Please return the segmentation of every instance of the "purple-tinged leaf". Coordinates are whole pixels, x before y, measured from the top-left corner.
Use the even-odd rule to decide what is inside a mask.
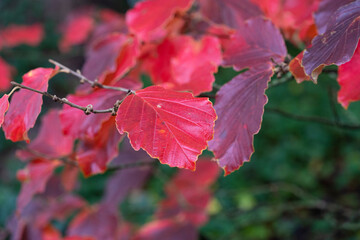
[[[325,33],[317,36],[313,39],[311,47],[305,51],[302,63],[305,69],[306,74],[310,76],[315,81],[317,80],[318,74],[316,70],[321,66],[333,64],[340,65],[349,61],[352,57],[357,46],[360,35],[360,1],[356,1],[339,8],[332,16],[327,26]]]
[[[51,159],[58,158],[71,154],[73,147],[74,138],[71,136],[65,136],[62,131],[61,126],[60,118],[58,110],[50,110],[42,119],[41,126],[39,132],[37,136],[27,147],[27,149],[17,151],[17,155],[20,159],[25,160],[34,159],[40,156]]]
[[[261,123],[264,110],[264,106],[267,102],[267,98],[265,94],[265,90],[273,72],[270,64],[255,67],[248,71],[237,76],[228,83],[223,86],[219,91],[216,98],[215,109],[219,117],[215,125],[215,132],[214,139],[209,142],[209,149],[213,151],[216,159],[219,159],[219,165],[225,169],[225,176],[238,169],[244,162],[249,161],[250,157],[254,151],[253,144],[254,135],[260,130]]]
[[[355,0],[322,0],[320,3],[318,10],[315,14],[315,20],[318,32],[319,35],[325,33],[329,20],[336,11],[341,7],[354,1]]]
[[[254,4],[247,0],[241,0],[243,1],[235,0],[199,0],[201,13],[209,19],[218,24],[224,24],[228,26],[236,29],[241,25],[243,21],[258,16],[262,16],[262,11]]]
[[[279,30],[268,20],[258,17],[260,18],[251,19],[245,22],[225,45],[225,49],[223,57],[225,66],[234,66],[235,70],[240,70],[249,67],[271,62],[271,59],[278,63],[282,62],[286,54],[286,47],[282,36]]]
[[[284,41],[278,29],[269,21],[262,18],[255,18],[247,21],[225,45],[224,61],[224,65],[231,66],[238,70],[246,68],[250,68],[250,70],[237,76],[218,91],[216,99],[215,108],[218,115],[218,119],[215,124],[215,130],[214,139],[209,142],[209,149],[214,152],[215,158],[219,160],[219,165],[224,168],[226,175],[238,169],[244,162],[249,160],[254,151],[253,144],[254,133],[255,135],[260,129],[262,117],[267,98],[265,92],[268,83],[273,73],[273,62],[282,63],[286,54],[286,49]]]

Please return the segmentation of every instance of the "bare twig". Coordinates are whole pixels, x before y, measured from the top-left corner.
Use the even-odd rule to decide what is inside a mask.
[[[112,108],[101,110],[94,110],[92,105],[90,104],[87,106],[86,107],[75,104],[71,102],[65,98],[60,98],[47,92],[43,92],[32,88],[15,82],[11,82],[11,84],[17,87],[38,93],[50,98],[54,101],[69,105],[69,106],[82,110],[87,115],[92,113],[96,114],[101,113],[113,113],[114,115],[114,107]]]
[[[268,112],[275,113],[282,116],[296,120],[301,121],[309,122],[318,123],[334,127],[351,130],[360,130],[360,125],[358,124],[353,124],[337,122],[324,118],[316,116],[305,116],[289,113],[279,109],[267,107],[266,110]]]
[[[116,171],[130,168],[139,167],[149,165],[153,165],[157,162],[155,161],[138,161],[136,162],[126,163],[110,167],[107,168],[107,171],[112,172],[112,171]]]
[[[125,92],[130,93],[128,92],[135,93],[133,90],[127,89],[125,88],[112,86],[104,85],[98,82],[97,80],[93,81],[89,79],[82,75],[80,70],[75,71],[51,59],[49,59],[49,62],[60,68],[60,71],[66,73],[71,74],[79,78],[81,83],[87,82],[88,83],[94,88],[96,87],[104,89],[108,89],[113,90]]]
[[[340,117],[336,108],[335,94],[332,88],[330,87],[328,87],[328,96],[329,100],[332,113],[334,117],[335,122],[338,124],[340,121]]]

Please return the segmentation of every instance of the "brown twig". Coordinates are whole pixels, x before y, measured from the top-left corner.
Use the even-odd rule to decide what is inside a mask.
[[[351,130],[360,130],[360,126],[359,124],[355,124],[343,123],[334,121],[324,118],[316,116],[305,116],[289,113],[280,109],[267,107],[266,111],[271,113],[275,113],[284,117],[290,118],[295,120],[309,122],[318,123],[334,127]]]
[[[80,70],[75,71],[67,67],[62,64],[55,61],[51,59],[49,59],[49,62],[60,68],[60,71],[69,74],[71,74],[79,78],[81,83],[87,82],[89,84],[94,88],[96,87],[98,88],[107,89],[125,92],[130,93],[135,93],[133,90],[120,87],[119,87],[104,85],[100,83],[96,80],[93,81],[89,79],[82,75]]]
[[[129,168],[145,166],[148,165],[152,165],[156,164],[156,161],[138,161],[136,162],[126,163],[110,167],[107,168],[107,171],[110,172],[121,170]]]
[[[17,87],[38,93],[50,98],[54,101],[69,105],[70,106],[78,109],[84,111],[85,114],[88,115],[92,113],[96,114],[103,113],[110,113],[114,114],[114,107],[112,108],[101,110],[94,110],[92,105],[90,104],[87,106],[86,107],[75,104],[71,102],[65,98],[60,98],[47,92],[43,92],[32,88],[15,82],[11,82],[11,84]]]

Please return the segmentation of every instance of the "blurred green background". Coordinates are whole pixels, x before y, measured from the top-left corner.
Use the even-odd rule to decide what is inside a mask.
[[[360,174],[359,129],[351,130],[319,123],[313,120],[306,121],[293,119],[299,116],[315,116],[332,121],[338,120],[347,123],[360,123],[360,103],[352,103],[348,110],[344,110],[336,101],[338,86],[335,73],[325,73],[320,76],[318,85],[308,82],[298,84],[293,80],[267,90],[269,102],[266,106],[261,131],[255,138],[255,152],[252,157],[251,161],[229,176],[220,178],[213,188],[214,198],[209,207],[210,221],[200,229],[200,239],[360,239],[360,233]],[[56,28],[68,11],[89,3],[123,12],[131,5],[123,1],[76,1],[16,0],[0,0],[0,28],[13,24],[28,24],[41,21],[45,24],[46,34],[44,41],[37,47],[21,46],[11,49],[5,49],[0,52],[0,56],[17,69],[16,81],[20,81],[22,75],[31,69],[41,66],[50,66],[46,59],[53,58],[76,69],[83,64],[82,47],[75,47],[69,54],[60,54],[57,47],[60,36]],[[177,170],[157,164],[159,176],[155,174],[146,185],[144,191],[129,196],[119,209],[128,221],[142,224],[149,221],[159,201],[164,197],[163,186]],[[23,164],[15,158],[14,151],[23,145],[5,140],[0,130],[0,229],[4,228],[9,217],[14,212],[17,196],[20,186],[16,179],[16,170],[22,168]],[[87,179],[81,179],[82,183],[78,193],[92,203],[98,202],[103,192],[104,184],[109,174],[105,174]],[[61,96],[73,91],[72,80],[51,81],[51,91]],[[216,76],[216,82],[221,85],[230,80],[236,73],[230,69],[221,69]],[[289,53],[294,57],[300,50],[288,43]],[[45,99],[45,111],[50,107],[61,107]],[[283,111],[293,116],[284,116]]]

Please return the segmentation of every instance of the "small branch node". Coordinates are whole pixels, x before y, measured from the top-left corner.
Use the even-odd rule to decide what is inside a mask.
[[[89,115],[94,111],[93,106],[94,105],[89,104],[85,109],[84,111],[86,115]]]
[[[55,94],[54,96],[53,94],[52,99],[54,102],[58,102],[59,100],[59,96],[58,98]]]

